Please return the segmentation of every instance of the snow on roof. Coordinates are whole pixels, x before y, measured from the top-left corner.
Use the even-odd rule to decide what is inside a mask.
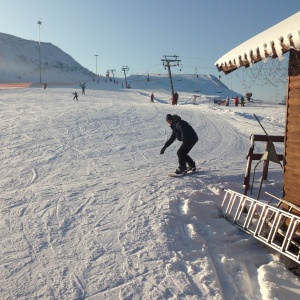
[[[214,63],[219,71],[224,71],[226,74],[242,66],[248,67],[261,60],[265,61],[270,57],[274,58],[278,57],[281,61],[284,53],[292,49],[300,50],[300,11],[290,17],[264,31],[238,46],[227,53]]]

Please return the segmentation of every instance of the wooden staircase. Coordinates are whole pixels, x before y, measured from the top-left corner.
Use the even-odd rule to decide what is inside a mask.
[[[226,190],[226,191],[221,208],[221,215],[234,225],[253,236],[257,239],[271,247],[282,254],[299,263],[300,263],[300,208],[285,200],[276,197],[267,193],[272,198],[268,203],[258,200],[253,199],[249,197],[231,190]],[[275,199],[278,203],[271,203]],[[281,209],[284,204],[285,210]],[[299,215],[294,214],[294,212],[298,213]]]

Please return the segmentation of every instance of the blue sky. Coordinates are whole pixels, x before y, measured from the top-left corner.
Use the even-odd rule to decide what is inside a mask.
[[[104,75],[107,69],[115,69],[117,73],[121,74],[121,66],[129,66],[129,74],[166,73],[161,61],[164,55],[178,55],[181,60],[181,66],[172,68],[172,73],[186,73],[211,74],[217,76],[221,75],[221,80],[231,88],[242,94],[246,88],[243,79],[246,71],[239,71],[227,76],[218,72],[214,65],[215,61],[234,47],[292,15],[300,10],[300,1],[290,0],[184,0],[88,0],[84,1],[72,0],[53,0],[49,1],[39,0],[0,0],[0,31],[9,34],[26,39],[38,41],[38,20],[42,22],[40,34],[41,42],[48,42],[57,46],[91,71],[96,72],[96,60],[95,53],[99,55],[97,59],[98,73]],[[253,85],[250,80],[247,84],[256,99],[269,99],[275,96],[281,98],[285,93],[284,86],[263,88]]]

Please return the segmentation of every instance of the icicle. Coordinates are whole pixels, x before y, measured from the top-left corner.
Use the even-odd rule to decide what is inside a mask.
[[[248,51],[248,55],[247,55],[250,68],[251,67],[252,67],[254,60],[253,50],[249,50],[251,51]]]
[[[282,61],[283,57],[282,46],[281,40],[282,42],[282,37],[279,38],[274,41],[274,45],[273,45],[277,55],[279,61]]]
[[[288,35],[284,38],[283,42],[287,49],[291,48],[290,47],[290,42],[291,34],[286,34]]]
[[[267,51],[267,44],[264,43],[264,44],[259,47],[259,51],[262,59],[264,63],[265,62],[268,60],[268,57],[266,53]]]
[[[293,40],[295,47],[295,49],[299,51],[300,49],[300,30],[297,30],[299,31],[293,33]]]
[[[271,56],[273,55],[273,48],[272,50],[273,41],[272,41],[268,43],[266,49],[268,55]]]

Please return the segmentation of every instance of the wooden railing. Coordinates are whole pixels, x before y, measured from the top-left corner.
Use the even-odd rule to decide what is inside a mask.
[[[247,165],[244,180],[244,195],[247,195],[247,191],[249,190],[250,184],[251,167],[253,159],[254,160],[261,160],[263,153],[254,153],[254,150],[255,142],[265,142],[266,144],[266,149],[268,149],[270,140],[272,142],[278,142],[283,143],[284,141],[284,136],[276,136],[256,135],[251,135],[250,140],[250,146],[249,151],[246,157],[247,161]],[[263,166],[263,171],[262,180],[266,180],[268,175],[268,161],[264,161]],[[279,161],[283,161],[284,157],[283,154],[277,154]]]

